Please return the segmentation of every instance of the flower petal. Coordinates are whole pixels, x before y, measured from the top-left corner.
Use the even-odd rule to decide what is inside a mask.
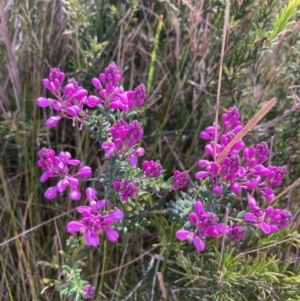
[[[191,233],[192,235],[192,232],[182,229],[181,229],[177,231],[176,234],[176,238],[180,240],[186,240]]]
[[[193,243],[197,250],[202,251],[205,249],[205,245],[204,243],[199,237],[195,235],[193,238]]]
[[[87,245],[90,245],[95,246],[99,245],[100,241],[98,234],[95,232],[90,232],[88,231],[84,233],[84,239]]]
[[[266,234],[270,234],[271,233],[271,229],[269,225],[266,223],[265,222],[261,222],[261,230]]]
[[[68,223],[66,229],[67,227],[67,232],[70,233],[74,233],[80,231],[84,226],[82,222],[80,221],[72,221]]]
[[[201,214],[203,210],[203,206],[201,201],[196,201],[194,205],[194,209],[196,213],[196,214],[200,219]]]
[[[253,213],[247,212],[244,214],[244,218],[246,221],[253,222],[257,222],[258,220],[258,219]]]
[[[69,196],[72,201],[76,201],[80,200],[81,196],[81,195],[80,191],[76,188],[71,188],[69,195]]]
[[[55,198],[57,194],[58,191],[56,186],[52,186],[54,187],[50,187],[45,191],[44,195],[47,199],[51,199],[50,200]]]
[[[223,234],[226,233],[226,235],[229,229],[229,226],[224,223],[220,223],[215,225],[214,226],[216,230],[217,230],[219,234]]]
[[[188,217],[189,221],[194,224],[196,225],[197,223],[197,215],[193,212],[189,214]]]
[[[110,242],[114,242],[117,241],[118,237],[119,239],[119,235],[118,231],[117,231],[114,229],[108,228],[104,230],[107,238]]]

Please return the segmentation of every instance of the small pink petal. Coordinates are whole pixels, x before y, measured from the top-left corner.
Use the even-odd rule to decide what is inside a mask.
[[[193,212],[189,214],[188,217],[189,221],[194,224],[196,225],[197,223],[197,217],[196,213]]]
[[[194,205],[194,208],[197,216],[200,217],[201,214],[203,210],[203,206],[201,201],[196,201]]]
[[[60,120],[62,118],[59,116],[53,116],[49,118],[48,118],[46,122],[46,126],[49,128],[51,128],[55,127]]]
[[[186,240],[191,233],[192,235],[192,232],[182,229],[181,229],[177,231],[176,234],[176,238],[180,240]]]
[[[267,223],[263,222],[261,222],[261,227],[262,231],[266,234],[270,234],[271,233],[271,229],[269,225]]]
[[[57,194],[58,191],[56,186],[52,186],[54,187],[50,187],[45,191],[44,195],[47,199],[51,199],[50,200],[55,198]]]
[[[244,219],[250,222],[258,222],[258,219],[253,213],[247,212],[244,214]]]
[[[198,236],[194,236],[193,239],[193,243],[197,250],[202,251],[205,249],[205,245],[204,243]]]
[[[117,241],[118,237],[119,239],[119,233],[114,229],[108,228],[104,230],[107,238],[110,242],[114,242]]]
[[[123,216],[123,211],[119,209],[115,209],[115,210],[109,212],[108,214],[112,219],[116,221],[120,221],[122,220],[124,215]]]
[[[45,171],[40,178],[40,182],[44,183],[45,182],[48,180],[49,176],[49,175],[48,171]]]
[[[97,195],[97,194],[96,190],[90,187],[88,187],[85,191],[86,198],[87,198],[89,202],[94,201]]]
[[[100,240],[98,234],[95,232],[85,232],[84,235],[84,239],[87,245],[98,246],[100,242]]]
[[[256,206],[256,200],[249,194],[247,195],[248,201],[248,205],[250,208],[254,208],[252,207]]]
[[[195,175],[195,178],[199,180],[200,179],[202,179],[208,175],[209,173],[205,171],[199,171],[201,172],[197,172]]]
[[[83,168],[82,166],[78,172],[77,172],[76,176],[80,178],[87,178],[91,176],[92,172],[91,167],[87,166],[83,166]]]
[[[67,227],[67,232],[70,233],[74,233],[80,231],[84,226],[81,221],[72,221],[68,223],[66,229]]]
[[[51,105],[51,100],[47,98],[43,97],[39,97],[36,101],[36,104],[40,107],[45,108]]]
[[[76,210],[78,211],[76,212],[82,213],[88,211],[86,212],[91,212],[91,207],[89,206],[78,206]]]
[[[69,195],[69,196],[72,201],[76,201],[80,200],[81,196],[81,195],[80,191],[76,188],[71,188]]]

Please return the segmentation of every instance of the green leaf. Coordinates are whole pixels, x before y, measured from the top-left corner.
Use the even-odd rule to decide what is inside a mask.
[[[242,211],[237,214],[237,218],[242,219],[246,211],[244,210]]]
[[[133,111],[129,113],[128,113],[125,118],[127,120],[128,120],[134,116],[137,115],[137,111]]]
[[[166,187],[167,185],[168,187],[172,185],[174,180],[174,176],[173,176],[169,178],[166,183]]]

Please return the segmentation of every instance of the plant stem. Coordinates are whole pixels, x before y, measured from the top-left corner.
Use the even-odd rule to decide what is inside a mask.
[[[101,273],[101,277],[99,289],[101,293],[102,291],[102,289],[104,280],[106,264],[106,256],[107,248],[107,244],[106,240],[104,240],[103,253],[103,259]]]

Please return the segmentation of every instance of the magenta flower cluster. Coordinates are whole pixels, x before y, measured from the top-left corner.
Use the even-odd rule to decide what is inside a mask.
[[[83,287],[83,292],[82,292],[84,297],[87,298],[92,298],[94,296],[95,292],[95,287],[90,284],[88,284]]]
[[[218,218],[214,213],[208,212],[204,210],[203,205],[201,201],[195,201],[194,208],[195,212],[189,213],[188,218],[191,223],[195,226],[195,231],[190,231],[183,229],[178,230],[176,233],[176,237],[180,240],[185,240],[192,241],[194,245],[199,251],[203,251],[205,249],[205,245],[203,239],[207,236],[213,237],[215,238],[222,234],[226,233],[226,225],[223,223],[218,223]]]
[[[113,186],[116,191],[120,193],[121,200],[125,202],[127,202],[128,201],[130,197],[132,197],[136,195],[138,189],[135,183],[135,182],[125,180],[122,182],[118,181],[114,181]]]
[[[56,157],[54,150],[45,148],[42,148],[38,153],[38,166],[42,168],[44,171],[40,179],[41,182],[46,182],[50,178],[56,177],[60,179],[55,186],[50,187],[45,191],[44,196],[49,199],[54,199],[58,192],[64,192],[68,186],[70,187],[69,196],[71,200],[76,201],[81,198],[81,194],[78,188],[80,183],[80,180],[91,176],[92,172],[90,167],[82,165],[81,161],[76,159],[72,159],[70,153],[66,152],[60,152]],[[79,170],[73,176],[69,172],[69,166],[79,166]]]
[[[110,131],[112,138],[107,141],[102,143],[101,147],[105,150],[105,156],[108,158],[115,154],[117,155],[120,160],[124,159],[129,158],[129,163],[133,166],[137,165],[137,156],[143,156],[145,152],[142,147],[137,147],[137,142],[141,139],[143,135],[143,131],[139,122],[135,120],[128,123],[125,120],[121,119],[116,121],[114,125],[111,127]]]
[[[152,160],[150,161],[144,161],[142,165],[142,170],[143,170],[146,177],[160,177],[162,173],[163,168],[162,168],[161,164]]]
[[[222,193],[224,184],[230,188],[234,193],[239,194],[244,189],[247,191],[256,191],[262,195],[267,201],[271,201],[275,198],[273,187],[281,185],[285,172],[285,168],[271,165],[266,166],[262,165],[267,161],[269,153],[269,149],[266,142],[259,143],[253,147],[246,148],[242,139],[239,139],[231,149],[228,156],[219,164],[213,161],[205,160],[200,160],[197,164],[206,171],[197,172],[195,176],[198,179],[209,177],[212,184],[214,193],[218,195]],[[217,146],[214,145],[214,136],[215,126],[210,126],[200,133],[200,138],[207,140],[211,140],[209,144],[205,146],[205,151],[213,158],[218,156],[235,136],[243,127],[239,119],[240,115],[237,108],[233,107],[222,115],[222,127],[217,126]],[[216,154],[213,153],[216,148]]]
[[[220,163],[217,160],[220,154],[232,140],[243,128],[240,118],[240,112],[235,106],[222,115],[222,124],[217,126],[210,126],[200,133],[200,138],[211,141],[205,146],[205,152],[212,157],[213,161],[201,159],[198,164],[205,171],[200,171],[195,174],[196,179],[200,180],[207,177],[215,195],[221,195],[224,188],[229,189],[236,194],[240,194],[243,189],[247,192],[249,212],[245,213],[240,223],[247,223],[262,230],[263,233],[270,234],[282,228],[286,228],[293,217],[289,211],[277,209],[269,206],[264,210],[257,205],[255,200],[248,192],[256,192],[264,197],[267,202],[271,202],[275,197],[273,187],[281,185],[285,172],[285,168],[271,165],[264,165],[268,158],[269,152],[268,146],[266,142],[262,142],[250,147],[246,148],[242,139],[237,140],[230,150],[227,156]],[[230,226],[222,224],[217,224],[217,218],[213,213],[209,213],[204,210],[201,201],[196,201],[194,208],[196,213],[190,213],[188,216],[190,222],[196,226],[196,230],[192,232],[182,229],[177,231],[176,237],[181,240],[187,240],[192,241],[197,249],[201,251],[204,250],[204,243],[201,238],[208,236],[216,237],[221,234],[227,235],[237,242],[241,241],[246,236],[247,228],[237,224]],[[217,144],[215,144],[215,134],[217,139]]]
[[[83,234],[85,241],[87,245],[97,246],[100,242],[98,233],[104,233],[109,241],[114,242],[118,239],[119,233],[114,229],[112,227],[115,223],[121,221],[123,218],[123,211],[119,209],[112,210],[105,214],[103,214],[103,209],[108,202],[105,200],[98,200],[96,197],[96,190],[92,188],[86,188],[86,197],[89,202],[89,206],[78,206],[77,211],[83,215],[82,220],[75,220],[68,223],[67,227],[67,231],[72,234],[72,233],[79,232]]]
[[[73,126],[75,126],[75,122],[76,120],[82,123],[90,117],[83,111],[83,106],[88,103],[88,91],[82,87],[73,79],[68,82],[63,89],[63,86],[65,75],[59,68],[51,68],[48,78],[44,78],[42,82],[45,88],[53,94],[55,98],[40,97],[36,100],[36,104],[41,107],[44,108],[51,106],[58,114],[47,119],[46,124],[47,127],[52,128],[56,126],[59,121],[63,118],[65,118],[73,120]]]
[[[128,112],[140,106],[144,103],[146,96],[146,90],[144,85],[140,85],[132,91],[126,91],[121,87],[116,86],[121,81],[121,76],[117,66],[113,61],[106,69],[105,67],[105,72],[100,74],[98,78],[93,78],[92,81],[93,86],[98,90],[99,97],[93,96],[88,97],[88,104],[90,107],[94,107],[99,104],[101,104],[105,107],[109,107],[115,110],[120,110]]]
[[[39,97],[35,103],[42,108],[51,107],[56,113],[46,121],[46,127],[54,128],[62,118],[72,119],[74,125],[79,121],[81,127],[84,122],[89,121],[90,116],[85,107],[94,108],[100,104],[106,111],[110,109],[122,111],[121,117],[127,114],[143,104],[146,98],[146,90],[144,85],[140,85],[131,91],[126,91],[120,86],[121,76],[115,63],[111,63],[99,76],[92,79],[92,85],[98,90],[98,96],[88,95],[88,91],[79,85],[75,80],[71,79],[65,84],[65,74],[57,68],[52,68],[47,78],[42,79],[43,86],[55,97]],[[70,187],[69,196],[71,200],[78,200],[82,197],[79,187],[81,181],[91,176],[92,172],[90,167],[84,166],[80,160],[73,159],[68,152],[60,152],[57,156],[52,149],[43,148],[39,153],[38,165],[44,170],[40,180],[44,182],[51,178],[58,178],[57,184],[47,189],[44,194],[46,198],[52,199]],[[119,209],[115,209],[108,212],[106,208],[112,204],[106,200],[98,200],[95,189],[87,188],[85,193],[88,201],[88,206],[78,206],[77,211],[82,215],[81,219],[69,222],[66,230],[70,233],[79,232],[83,234],[86,244],[95,246],[100,244],[99,233],[104,233],[109,241],[115,242],[119,235],[113,225],[123,219],[123,212]],[[137,120],[127,121],[120,118],[109,128],[109,139],[101,144],[107,158],[115,156],[122,161],[127,161],[132,167],[137,167],[139,157],[144,155],[145,150],[137,145],[144,135],[141,124]],[[130,198],[134,198],[138,192],[138,187],[134,179],[125,179],[119,180],[115,179],[112,186],[123,202],[128,202]],[[143,175],[138,180],[145,180],[151,178],[159,178],[164,170],[160,163],[151,160],[142,162]],[[173,181],[168,188],[177,189],[185,187],[189,180],[187,172],[175,171]],[[78,167],[77,172],[73,173],[71,169]],[[86,291],[91,287],[87,286]]]
[[[248,195],[248,206],[252,212],[246,212],[244,215],[244,219],[263,231],[266,234],[270,234],[277,231],[279,229],[283,228],[287,228],[292,218],[290,211],[282,210],[269,206],[263,211],[256,203],[255,199],[250,195]]]
[[[174,177],[172,187],[173,190],[184,188],[187,184],[189,180],[188,172],[181,172],[177,170],[174,173]]]
[[[92,95],[88,96],[88,91],[79,85],[74,79],[70,79],[67,84],[63,87],[65,75],[59,68],[52,68],[47,78],[42,79],[43,86],[53,94],[55,98],[40,97],[36,100],[36,104],[42,108],[51,107],[57,112],[57,114],[47,119],[46,124],[47,127],[51,128],[55,127],[62,118],[65,118],[73,120],[73,126],[75,126],[75,121],[79,121],[81,124],[90,118],[84,109],[85,105],[91,108],[101,105],[107,108],[118,109],[126,112],[126,113],[140,106],[144,103],[146,96],[146,90],[144,85],[140,85],[132,91],[124,91],[123,88],[116,86],[121,79],[119,71],[115,63],[113,61],[105,70],[105,72],[100,74],[98,78],[93,78],[92,81],[93,86],[98,90],[98,96]]]

